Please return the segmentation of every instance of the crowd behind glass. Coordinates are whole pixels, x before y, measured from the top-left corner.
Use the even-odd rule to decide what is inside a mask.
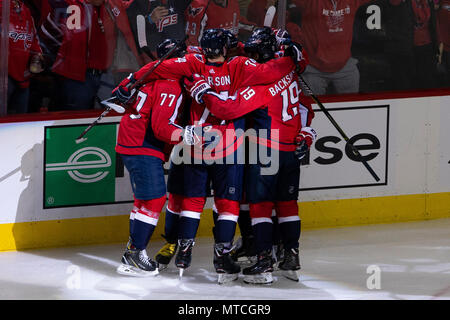
[[[154,59],[157,45],[166,38],[184,39],[187,35],[187,45],[197,46],[203,30],[218,27],[230,29],[243,42],[250,34],[252,29],[265,23],[267,9],[271,6],[278,7],[278,1],[271,0],[10,0],[9,30],[7,114],[100,108],[99,101],[109,97],[113,88],[126,76]],[[286,5],[286,15],[282,23],[293,39],[306,49],[311,63],[303,75],[316,95],[385,92],[401,90],[419,90],[449,87],[450,45],[450,0],[288,0],[279,2]],[[278,9],[272,21],[272,27],[278,27]],[[7,0],[0,0],[1,9]]]

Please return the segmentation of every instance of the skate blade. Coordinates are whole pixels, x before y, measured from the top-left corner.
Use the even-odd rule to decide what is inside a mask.
[[[121,264],[121,265],[117,267],[116,272],[119,274],[129,276],[140,277],[144,277],[155,276],[159,273],[158,268],[153,271],[145,271],[135,267],[129,265]]]
[[[273,264],[273,268],[274,272],[281,270],[279,267],[280,262],[276,262]]]
[[[162,271],[168,268],[168,264],[163,264],[159,263],[158,266],[158,270],[161,271]]]
[[[183,276],[184,272],[185,269],[183,268],[179,268],[179,279],[181,280]]]
[[[282,270],[282,275],[286,278],[293,281],[298,282],[299,282],[300,274],[299,270]]]
[[[269,284],[273,283],[273,278],[272,273],[268,272],[267,273],[263,273],[256,275],[245,275],[243,281],[248,284]]]
[[[229,283],[238,279],[238,273],[234,274],[219,273],[218,276],[218,283],[220,284],[224,284]]]
[[[236,263],[244,265],[245,264],[253,264],[257,262],[257,257],[255,256],[242,256],[237,258]]]

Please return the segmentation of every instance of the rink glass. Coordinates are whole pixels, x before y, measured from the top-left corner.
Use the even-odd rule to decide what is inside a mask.
[[[48,1],[1,0],[1,28],[0,51],[0,116],[20,113],[24,110],[28,113],[101,109],[99,101],[110,97],[112,91],[122,79],[156,57],[155,49],[160,40],[168,37],[183,38],[186,31],[190,37],[189,44],[196,45],[201,29],[201,22],[205,15],[204,5],[207,1],[166,0],[164,15],[152,14],[154,8],[160,5],[161,1],[152,1],[150,7],[147,0],[136,0],[128,8],[122,7],[121,1],[109,0],[84,1],[82,5],[70,0],[65,0],[66,6],[52,9]],[[438,31],[449,26],[445,15],[448,5],[445,1],[430,1],[430,19],[426,21],[428,35],[421,40],[406,29],[414,17],[408,16],[409,8],[391,4],[400,2],[395,0],[354,1],[304,0],[211,0],[207,6],[210,11],[222,19],[220,25],[209,25],[205,28],[216,27],[230,28],[242,42],[249,36],[253,27],[262,25],[266,19],[267,8],[272,5],[276,7],[271,26],[288,30],[295,41],[303,44],[310,57],[311,67],[304,75],[318,95],[331,95],[373,93],[444,88],[449,88],[448,54],[442,46],[449,41]],[[327,47],[323,52],[308,52],[308,36],[312,29],[318,32],[318,48]],[[333,65],[321,63],[320,55],[329,56],[332,50],[332,56],[342,55],[344,60]],[[322,71],[330,75],[326,80],[333,84],[322,88],[314,77]],[[332,79],[335,71],[352,74],[346,83],[341,84]],[[22,90],[23,79],[14,80],[12,74],[13,66],[17,73],[25,72],[28,89]],[[24,69],[17,70],[19,62],[27,55],[17,55],[18,47],[29,53],[29,61],[24,64]],[[37,59],[31,42],[38,36],[43,57]],[[18,26],[12,21],[17,13],[25,20],[24,26]],[[304,9],[321,11],[322,15],[312,15]],[[319,36],[328,27],[333,36]],[[422,74],[421,78],[409,72],[415,68]],[[312,17],[321,17],[322,21],[311,21]],[[394,51],[394,47],[401,47],[404,52]],[[420,59],[424,63],[416,64],[413,59]],[[89,56],[83,57],[81,52],[87,52]],[[219,20],[209,18],[208,23]],[[25,16],[28,10],[30,17]]]

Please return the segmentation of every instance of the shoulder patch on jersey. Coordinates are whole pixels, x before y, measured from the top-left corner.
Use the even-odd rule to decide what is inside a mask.
[[[198,54],[194,54],[194,57],[198,59],[196,60],[198,60],[203,63],[204,63],[204,60],[202,55]]]
[[[228,58],[228,62],[230,62],[236,59],[238,56],[235,56]]]
[[[192,5],[189,5],[188,10],[188,15],[192,17],[194,17],[201,13],[202,12],[204,8],[203,6],[199,7],[192,7]]]
[[[199,46],[188,46],[187,48],[187,52],[190,53],[196,53],[201,54],[202,52]]]

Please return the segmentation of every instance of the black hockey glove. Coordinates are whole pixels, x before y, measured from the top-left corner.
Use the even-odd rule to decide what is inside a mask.
[[[291,56],[294,61],[294,63],[298,64],[299,63],[304,59],[302,52],[302,46],[299,44],[289,40],[285,41],[283,45],[284,49],[284,55],[287,56]]]
[[[130,74],[128,77],[123,80],[122,81],[112,92],[112,97],[116,98],[118,102],[124,105],[129,105],[131,104],[133,99],[134,99],[134,95],[136,91],[135,89],[130,90],[129,88],[136,82],[136,80],[133,75],[134,74]]]
[[[131,91],[126,87],[118,87],[117,89],[112,92],[113,97],[114,97],[122,104],[126,105],[131,104],[131,102],[135,92],[135,89],[131,90]]]

